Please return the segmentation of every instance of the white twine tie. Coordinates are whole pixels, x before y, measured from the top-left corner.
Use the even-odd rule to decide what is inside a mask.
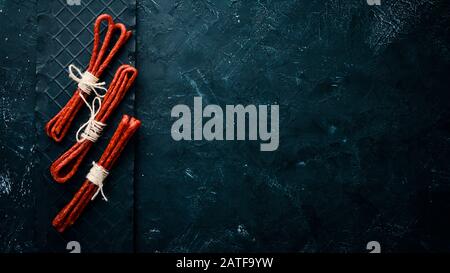
[[[87,102],[83,95],[79,94],[84,101],[88,107],[90,111],[90,117],[88,121],[81,126],[78,130],[76,134],[76,138],[77,142],[81,142],[86,139],[92,142],[96,142],[100,136],[106,124],[103,123],[96,120],[95,118],[101,108],[101,97],[96,97],[94,98],[91,105]]]
[[[72,64],[70,65],[69,66],[69,77],[73,80],[78,83],[78,88],[85,93],[89,95],[92,91],[99,97],[104,97],[104,93],[102,96],[101,94],[96,91],[98,90],[103,90],[106,92],[108,90],[104,87],[106,83],[104,82],[97,82],[100,80],[92,74],[86,70],[83,74],[79,68]]]
[[[99,165],[94,162],[92,162],[93,166],[90,170],[86,177],[89,181],[99,187],[91,199],[92,201],[96,198],[99,193],[101,193],[102,197],[105,201],[108,201],[103,191],[103,183],[107,176],[108,176],[109,172]]]

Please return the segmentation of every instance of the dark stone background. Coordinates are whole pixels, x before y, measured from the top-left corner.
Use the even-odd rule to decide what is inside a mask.
[[[214,252],[218,251],[247,252],[365,252],[367,241],[378,240],[384,252],[450,251],[450,170],[448,162],[450,155],[450,66],[450,3],[445,0],[382,0],[381,7],[371,7],[363,0],[292,0],[276,1],[138,0],[136,65],[140,71],[136,92],[135,112],[144,124],[135,142],[134,199],[134,251],[156,252]],[[37,190],[33,182],[42,170],[34,168],[37,157],[35,150],[36,136],[34,122],[35,93],[36,17],[33,1],[0,0],[0,15],[0,128],[1,132],[0,197],[0,251],[5,252],[27,252],[41,250],[35,239],[36,210],[45,209],[35,205]],[[261,153],[258,142],[175,142],[170,138],[170,109],[178,103],[192,104],[194,96],[202,94],[204,102],[219,104],[280,104],[280,148],[277,152]]]

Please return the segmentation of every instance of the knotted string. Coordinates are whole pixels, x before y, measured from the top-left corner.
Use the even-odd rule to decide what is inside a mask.
[[[95,199],[99,193],[101,193],[103,200],[108,201],[103,191],[103,183],[106,178],[109,174],[109,172],[104,168],[93,161],[92,164],[93,165],[86,177],[89,181],[96,185],[98,188],[94,195],[92,196],[91,200]]]
[[[77,142],[82,142],[85,138],[93,142],[96,142],[104,128],[105,124],[102,123],[95,120],[96,115],[97,115],[101,107],[101,99],[105,96],[107,89],[103,86],[105,86],[105,82],[98,82],[99,79],[86,70],[83,74],[75,65],[71,64],[69,67],[69,77],[73,80],[78,83],[78,88],[83,92],[79,92],[79,95],[82,99],[90,111],[90,117],[87,122],[82,125],[78,130],[76,136]],[[91,106],[88,102],[83,93],[89,95],[94,92],[96,96],[93,100]],[[97,90],[102,90],[106,92],[104,94],[100,94]],[[85,129],[83,133],[80,132]],[[98,104],[98,107],[95,105]]]

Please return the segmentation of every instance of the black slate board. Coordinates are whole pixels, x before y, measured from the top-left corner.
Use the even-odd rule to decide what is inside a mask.
[[[104,189],[110,201],[105,203],[99,198],[93,201],[80,219],[72,228],[62,235],[51,228],[51,220],[56,214],[72,197],[82,183],[92,161],[98,160],[124,113],[134,115],[134,90],[131,89],[110,120],[103,136],[93,147],[76,176],[62,186],[53,181],[49,173],[49,166],[57,157],[75,143],[75,133],[78,127],[87,120],[87,107],[83,108],[67,136],[60,145],[47,138],[44,130],[45,124],[65,104],[76,89],[76,84],[68,78],[67,69],[71,63],[81,68],[87,67],[91,53],[93,41],[93,25],[98,15],[105,13],[112,15],[115,21],[124,23],[132,31],[135,25],[135,4],[134,0],[118,1],[81,1],[79,5],[70,5],[64,0],[57,1],[40,1],[37,6],[38,13],[37,17],[38,25],[37,81],[36,86],[37,98],[36,109],[37,119],[38,149],[40,156],[39,169],[42,175],[35,181],[40,189],[37,202],[38,212],[36,220],[39,250],[65,252],[67,242],[74,240],[80,243],[83,252],[128,252],[133,250],[133,180],[134,158],[133,143],[125,151],[118,163],[111,172]],[[134,63],[135,38],[132,37],[108,70],[107,76],[102,79],[109,84],[118,66],[122,63]]]
[[[135,164],[134,218],[124,221],[125,237],[118,237],[116,231],[108,233],[111,243],[101,238],[97,228],[82,221],[65,238],[56,235],[48,222],[79,186],[79,180],[60,188],[46,178],[50,158],[36,160],[36,131],[39,135],[41,151],[44,138],[42,127],[47,118],[37,112],[38,128],[34,125],[35,79],[36,1],[0,0],[0,161],[0,252],[64,251],[67,240],[81,240],[82,252],[99,251],[129,251],[166,252],[176,251],[205,252],[212,251],[366,252],[367,241],[380,241],[382,252],[402,252],[447,251],[450,244],[449,198],[450,148],[450,78],[447,73],[450,69],[450,2],[446,0],[381,0],[382,6],[368,6],[365,0],[282,0],[278,1],[226,0],[209,1],[193,0],[139,0],[137,19],[137,64],[140,71],[136,96],[136,115],[145,121],[138,135]],[[227,104],[280,102],[282,115],[280,149],[272,155],[261,155],[256,143],[174,143],[170,137],[170,108],[177,103],[190,103],[199,90],[210,103]],[[98,199],[85,216],[91,220],[111,207]],[[61,144],[48,146],[60,153],[73,142],[73,138]],[[103,140],[90,157],[95,160],[107,141]],[[42,45],[49,42],[39,33],[39,54],[45,51]],[[118,194],[117,188],[106,186],[108,196]],[[45,97],[38,93],[39,107]],[[132,233],[129,226],[133,219],[135,226]]]

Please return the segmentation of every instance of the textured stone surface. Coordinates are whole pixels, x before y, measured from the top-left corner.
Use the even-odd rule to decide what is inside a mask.
[[[383,251],[425,251],[448,250],[450,238],[445,231],[450,225],[445,216],[450,208],[445,198],[448,192],[448,155],[449,81],[448,4],[444,1],[382,1],[381,7],[369,7],[365,1],[235,1],[140,1],[138,11],[138,63],[141,71],[137,110],[144,123],[137,154],[137,244],[139,250],[203,252],[210,251],[263,251],[338,252],[365,251],[366,243],[375,239],[381,243]],[[210,104],[280,104],[280,149],[275,153],[261,153],[257,142],[173,142],[170,137],[170,108],[179,103],[192,105],[192,97],[200,95]]]

